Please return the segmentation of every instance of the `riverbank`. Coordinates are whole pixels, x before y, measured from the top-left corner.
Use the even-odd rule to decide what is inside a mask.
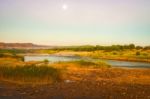
[[[94,69],[85,69],[81,68],[83,69],[69,69],[69,70],[63,80],[63,81],[51,84],[32,85],[24,84],[18,84],[9,82],[1,81],[0,79],[0,99],[19,99],[23,98],[30,99],[81,99],[149,99],[150,97],[150,70],[148,69],[131,69],[133,70],[127,69],[112,68]]]
[[[122,61],[133,62],[137,62],[150,63],[150,59],[144,59],[140,60],[142,59],[130,58],[116,58],[102,57],[98,57],[98,59],[102,59],[113,60]],[[97,57],[92,57],[95,58]]]
[[[104,59],[115,60],[124,61],[139,62],[145,62],[150,63],[150,50],[145,51],[139,50],[141,51],[135,50],[131,50],[117,51],[119,52],[115,51],[107,51],[101,50],[99,51],[95,51],[91,52],[85,51],[61,51],[53,54],[53,55],[70,56],[75,56],[88,57],[100,59]]]

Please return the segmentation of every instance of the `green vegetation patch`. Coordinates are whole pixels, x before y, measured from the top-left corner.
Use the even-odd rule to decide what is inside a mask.
[[[103,68],[101,67],[105,68],[108,68],[112,66],[106,63],[107,62],[99,61],[89,61],[83,60],[79,60],[77,61],[71,61],[71,63],[74,63],[78,65],[76,66],[84,67],[85,68],[89,67],[94,68]]]
[[[51,67],[49,67],[45,65],[41,66],[29,65],[29,66],[27,65],[25,66],[19,66],[15,67],[9,66],[0,66],[0,77],[1,77],[9,79],[18,80],[30,81],[34,81],[35,79],[38,80],[45,80],[50,81],[48,80],[56,81],[60,81],[61,79],[61,71],[58,69]]]

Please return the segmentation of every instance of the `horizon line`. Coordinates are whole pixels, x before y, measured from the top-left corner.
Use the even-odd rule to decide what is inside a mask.
[[[146,46],[150,46],[150,44],[148,45],[144,45],[132,43],[127,43],[117,44],[119,43],[113,44],[58,44],[60,45],[56,44],[42,44],[44,43],[39,44],[34,42],[4,42],[0,41],[0,43],[4,43],[8,44],[6,43],[14,44],[18,44],[16,43],[21,44],[31,44],[35,45],[48,46],[98,46],[96,45],[103,46],[107,46],[120,45],[127,45],[134,44],[136,46],[140,46],[145,47]]]

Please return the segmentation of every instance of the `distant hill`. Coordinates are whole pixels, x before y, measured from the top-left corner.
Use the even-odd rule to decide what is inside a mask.
[[[52,48],[55,46],[48,46],[42,45],[38,45],[31,43],[8,43],[0,42],[0,49],[14,49],[12,48],[19,49],[45,49]]]

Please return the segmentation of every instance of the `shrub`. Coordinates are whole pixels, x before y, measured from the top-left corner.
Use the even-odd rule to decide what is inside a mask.
[[[111,54],[116,55],[117,55],[117,52],[114,52]]]
[[[79,61],[74,61],[74,63],[76,63],[80,65],[88,66],[91,65],[95,65],[95,63],[89,61],[81,60],[77,60]]]
[[[96,64],[97,64],[96,67],[103,67],[110,68],[112,66],[103,61],[97,61]]]
[[[46,64],[50,63],[49,62],[49,60],[45,59],[44,62]]]
[[[141,54],[138,50],[138,52],[136,52],[136,55],[139,56]]]
[[[0,52],[0,57],[3,57],[5,55],[1,53]]]

